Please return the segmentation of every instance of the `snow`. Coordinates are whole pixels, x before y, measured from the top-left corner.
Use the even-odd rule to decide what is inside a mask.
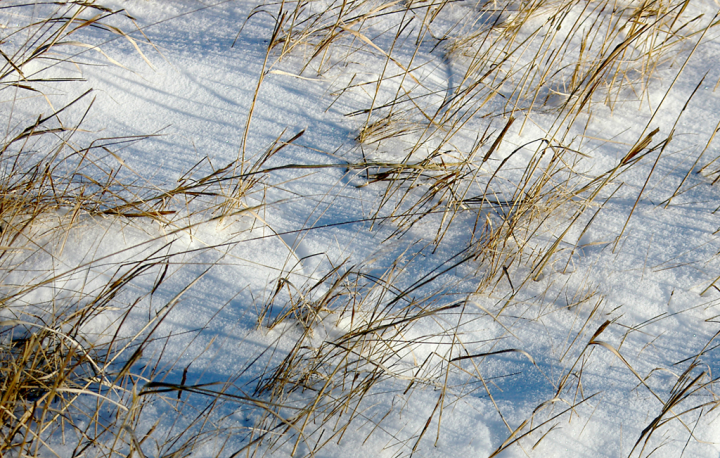
[[[331,52],[325,72],[301,71],[308,50],[299,48],[277,62],[277,49],[263,65],[279,4],[247,1],[137,1],[104,1],[107,7],[124,10],[135,19],[111,18],[138,43],[143,55],[123,36],[84,32],[77,40],[99,46],[103,53],[68,45],[74,61],[42,70],[39,75],[81,77],[83,81],[42,84],[48,98],[22,95],[9,111],[8,129],[65,104],[91,88],[94,102],[73,142],[85,145],[96,138],[154,136],[122,145],[98,160],[140,186],[162,188],[173,185],[202,159],[197,172],[221,168],[244,155],[250,165],[275,142],[304,133],[261,166],[272,169],[245,197],[234,216],[198,223],[204,214],[180,215],[168,225],[141,218],[82,216],[60,241],[43,234],[53,221],[40,223],[32,242],[42,248],[23,261],[33,269],[12,272],[2,282],[13,287],[48,277],[54,281],[1,310],[3,320],[27,318],[54,297],[88,298],[132,269],[149,264],[113,302],[83,325],[83,340],[97,344],[118,333],[132,349],[154,329],[145,351],[132,366],[136,393],[149,383],[183,383],[230,394],[217,403],[208,426],[197,420],[209,399],[199,394],[170,392],[165,399],[145,395],[143,409],[128,421],[136,438],[152,433],[142,446],[146,457],[172,452],[175,434],[200,438],[191,456],[229,456],[246,446],[249,454],[288,456],[298,442],[295,456],[489,456],[501,447],[503,457],[718,456],[720,444],[714,387],[720,356],[715,344],[720,303],[717,205],[719,194],[712,168],[696,173],[718,155],[715,142],[706,148],[717,124],[718,30],[710,29],[672,87],[673,78],[701,34],[689,38],[674,62],[661,64],[648,81],[649,95],[637,101],[628,89],[614,107],[597,102],[566,131],[552,110],[517,111],[503,142],[465,188],[467,198],[478,196],[503,158],[509,161],[494,183],[498,202],[511,202],[526,166],[543,137],[568,142],[578,151],[572,180],[552,178],[570,191],[615,168],[637,141],[659,127],[653,146],[675,129],[670,144],[619,170],[594,202],[585,205],[577,198],[558,205],[547,224],[518,229],[518,238],[507,242],[526,249],[517,259],[497,253],[496,264],[513,263],[507,274],[487,278],[489,253],[475,247],[486,220],[497,226],[511,204],[459,214],[450,224],[439,211],[399,229],[390,212],[410,210],[429,186],[422,183],[402,201],[403,191],[384,196],[387,183],[367,183],[366,172],[348,166],[363,160],[385,163],[425,158],[447,133],[443,127],[417,128],[424,120],[416,109],[399,118],[393,138],[357,143],[368,114],[346,115],[391,101],[404,91],[415,95],[422,110],[434,113],[464,76],[469,56],[438,52],[430,39],[413,52],[425,5],[421,2],[413,24],[393,48],[393,59],[415,69],[410,77],[389,79],[375,94],[377,77],[403,71],[371,47],[345,55],[344,42]],[[350,354],[362,382],[378,377],[362,396],[349,396],[345,412],[320,425],[331,408],[323,403],[297,440],[304,418],[287,428],[258,404],[234,396],[269,400],[270,393],[255,390],[289,354],[300,367],[326,361],[309,376],[319,391],[343,356],[332,341],[359,346]],[[455,162],[486,129],[499,135],[515,102],[514,79],[482,110],[490,115],[464,124],[443,152],[443,161]],[[370,20],[362,34],[384,51],[391,49],[399,15]],[[450,3],[428,27],[428,35],[440,37],[473,9],[469,2]],[[690,395],[662,416],[663,422],[645,445],[644,429],[663,412],[663,404],[704,371]],[[318,393],[298,389],[282,396],[288,406],[275,412],[289,419]],[[53,8],[38,5],[0,13],[5,28]],[[717,9],[710,2],[691,2],[683,18],[705,15],[691,26],[701,31]],[[540,275],[532,270],[581,209],[582,214],[566,233]],[[549,19],[541,10],[517,39],[518,43]],[[265,427],[277,427],[263,443],[251,443]],[[263,67],[265,73],[250,122],[248,116]],[[346,396],[348,388],[330,384],[329,396]],[[70,123],[85,114],[82,106],[65,113]],[[331,5],[313,1],[307,7],[319,12]],[[393,305],[385,319],[371,310]],[[370,327],[385,345],[362,335]],[[519,63],[511,77],[519,80],[526,70]],[[466,116],[478,106],[461,106],[458,116]],[[73,452],[54,438],[61,456]],[[572,22],[581,14],[576,8],[563,21]],[[303,300],[304,315],[289,308]],[[448,229],[437,246],[438,226]],[[478,152],[478,161],[492,144],[493,138]],[[485,49],[480,40],[465,51]],[[704,74],[706,78],[682,111]],[[450,307],[430,315],[425,309]],[[408,155],[420,139],[429,140]]]

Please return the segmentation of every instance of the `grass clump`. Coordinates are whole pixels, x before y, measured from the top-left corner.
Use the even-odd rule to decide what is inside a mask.
[[[234,163],[218,169],[198,163],[174,185],[164,187],[126,171],[118,151],[148,137],[101,138],[82,143],[88,135],[81,125],[93,106],[92,91],[87,91],[59,107],[45,94],[50,88],[73,83],[79,79],[53,76],[66,65],[84,65],[79,57],[89,50],[99,51],[112,65],[119,65],[99,47],[78,41],[79,37],[119,37],[129,40],[142,53],[130,36],[112,24],[113,17],[127,14],[94,3],[72,1],[41,5],[4,5],[3,14],[19,18],[20,26],[4,29],[0,42],[0,91],[5,97],[6,130],[0,144],[0,366],[0,456],[54,456],[141,454],[142,439],[133,433],[146,402],[137,396],[137,384],[149,381],[159,369],[159,360],[136,370],[135,366],[154,339],[153,335],[184,294],[198,279],[191,280],[182,291],[147,315],[146,324],[130,335],[126,327],[153,299],[167,276],[187,253],[172,248],[178,234],[192,233],[203,224],[235,217],[248,210],[243,197],[259,184],[262,176],[233,176]],[[77,253],[77,237],[82,233],[98,237],[86,254]],[[103,241],[109,231],[128,234],[127,240]],[[194,442],[189,439],[176,446],[176,451],[191,450]],[[132,232],[142,232],[149,236],[134,245]],[[208,246],[190,251],[211,251],[216,247]],[[260,160],[266,160],[275,150],[271,148]],[[202,441],[202,433],[192,440]]]
[[[355,292],[312,301],[295,292],[282,317],[294,317],[303,325],[298,344],[261,386],[274,408],[264,418],[263,429],[293,436],[293,454],[303,441],[311,451],[343,436],[374,382],[402,378],[395,365],[413,344],[402,337],[416,322],[450,306],[465,308],[474,296],[502,295],[488,315],[498,323],[533,284],[544,279],[548,271],[566,271],[582,238],[601,209],[622,188],[621,178],[656,153],[658,161],[672,141],[683,107],[669,133],[654,127],[657,113],[707,32],[719,25],[715,18],[687,15],[688,1],[653,2],[553,1],[530,2],[400,2],[378,5],[368,2],[338,2],[320,7],[312,2],[282,3],[267,54],[277,59],[267,67],[301,68],[298,77],[310,73],[335,80],[333,108],[342,106],[343,97],[366,101],[366,107],[343,113],[356,121],[355,150],[348,155],[349,170],[356,171],[361,186],[373,186],[380,196],[369,218],[377,225],[393,224],[392,238],[414,237],[413,228],[422,222],[433,227],[431,243],[440,251],[446,235],[463,236],[465,250],[457,255],[455,266],[474,264],[474,288],[459,301],[448,300],[429,306],[403,289],[371,281],[367,289],[380,288],[384,293]],[[632,142],[623,146],[616,163],[603,170],[593,169],[588,145],[595,115],[653,106]],[[593,398],[578,396],[583,387],[579,377],[573,395],[566,379],[579,373],[572,367],[552,398],[517,428],[509,428],[510,438],[496,450],[496,454],[556,420],[539,420],[546,407],[560,401],[570,406],[558,415],[572,415],[573,409]],[[354,330],[331,334],[317,344],[311,331],[327,325],[329,309],[344,317],[359,304],[367,305],[373,319]],[[440,373],[463,372],[457,363],[463,343],[456,327],[447,326],[431,336],[452,341]],[[413,453],[433,420],[441,421],[442,402],[406,451]],[[424,67],[443,65],[448,76],[442,85],[428,75]],[[654,170],[653,166],[616,241],[620,240]],[[377,71],[367,78],[352,61],[369,61]],[[650,98],[659,84],[665,92],[659,104]],[[411,376],[410,387],[427,383],[424,376]],[[523,132],[539,133],[534,140],[518,142]],[[588,315],[584,327],[598,319],[596,307]],[[445,14],[460,20],[441,21]],[[594,292],[578,303],[589,303]],[[604,132],[603,137],[612,138],[616,132]],[[509,290],[497,286],[506,280]],[[407,305],[399,299],[413,296]],[[437,58],[422,61],[429,53]],[[273,445],[285,439],[269,439]],[[328,291],[338,291],[334,282]]]

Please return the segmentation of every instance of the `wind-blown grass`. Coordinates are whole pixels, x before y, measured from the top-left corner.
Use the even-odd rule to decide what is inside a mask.
[[[205,444],[220,443],[216,455],[313,454],[359,427],[370,437],[403,408],[374,402],[379,388],[390,384],[406,400],[425,389],[436,390],[435,406],[409,431],[382,431],[397,440],[399,453],[416,454],[425,442],[441,440],[444,410],[474,386],[486,395],[509,432],[491,457],[518,443],[539,445],[564,418],[571,417],[596,395],[583,392],[583,369],[592,351],[608,350],[663,407],[642,431],[630,454],[648,455],[654,432],[674,421],[693,434],[687,415],[715,408],[714,380],[695,360],[678,376],[665,397],[624,357],[622,348],[600,339],[614,323],[601,317],[602,294],[590,285],[556,291],[552,283],[536,293],[543,278],[567,271],[595,217],[620,188],[619,178],[656,154],[656,164],[673,139],[674,129],[661,133],[652,122],[664,106],[649,98],[659,74],[676,78],[663,83],[666,96],[717,18],[687,16],[688,1],[650,2],[571,1],[405,2],[377,3],[361,0],[337,2],[288,2],[258,6],[246,21],[269,12],[275,22],[245,122],[237,159],[217,167],[204,158],[169,186],[134,174],[116,152],[129,143],[142,145],[143,137],[100,138],[80,147],[75,140],[93,103],[89,91],[44,115],[16,112],[0,146],[0,270],[2,274],[0,304],[0,454],[145,455],[152,442],[157,456],[186,456],[203,453]],[[345,169],[347,185],[375,192],[366,220],[374,230],[388,228],[376,257],[355,265],[348,260],[303,277],[290,268],[282,270],[257,302],[257,328],[275,337],[264,352],[229,379],[195,383],[187,379],[188,369],[166,361],[156,342],[171,338],[159,331],[184,295],[225,260],[230,249],[259,226],[281,239],[302,265],[294,245],[267,224],[259,214],[273,205],[264,199],[276,171],[323,169]],[[279,151],[302,140],[304,132],[280,136],[256,157],[247,147],[265,78],[271,73],[291,77],[333,79],[333,106],[363,101],[344,115],[355,121],[355,145],[333,164],[274,164]],[[565,294],[575,317],[559,361],[568,358],[551,398],[541,402],[519,426],[507,422],[481,367],[489,358],[511,354],[541,370],[527,350],[501,345],[512,330],[502,322],[505,315],[541,316],[547,294]],[[74,41],[82,32],[109,34],[129,40],[145,61],[150,62],[129,34],[110,24],[121,12],[90,3],[62,2],[41,21],[32,20],[3,38],[0,93],[43,95],[49,85],[73,81],[38,77],[53,66],[76,62],[67,49],[99,51],[110,63],[119,65],[100,48]],[[653,104],[655,110],[613,165],[601,170],[590,164],[586,137],[596,109],[619,110],[628,104]],[[68,240],[83,230],[126,233],[131,240],[120,248],[84,254],[68,266],[64,252]],[[196,237],[210,222],[233,228],[222,242],[187,248],[172,236]],[[172,422],[140,427],[143,414],[163,404],[176,414]],[[169,278],[185,268],[192,276],[170,297],[158,293]],[[222,422],[236,407],[251,412],[252,425],[238,427]],[[490,336],[478,352],[467,327],[482,320]],[[419,226],[432,235],[400,253],[394,244],[412,237]],[[653,173],[654,165],[612,247],[616,249]],[[354,71],[360,59],[377,72],[366,78]],[[191,260],[206,253],[213,259],[198,270]],[[712,160],[700,170],[712,178],[718,173]],[[438,252],[444,261],[426,266],[424,259]],[[536,116],[553,120],[543,130],[535,125]],[[138,315],[146,318],[143,327],[130,327]],[[518,145],[523,131],[537,136]],[[666,203],[681,194],[684,179]],[[439,67],[448,78],[437,81]],[[144,233],[138,243],[129,234]]]

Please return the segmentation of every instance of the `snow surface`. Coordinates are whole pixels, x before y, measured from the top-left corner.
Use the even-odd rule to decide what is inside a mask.
[[[397,331],[398,355],[362,401],[353,424],[319,450],[311,449],[320,437],[319,423],[309,426],[310,440],[301,442],[295,456],[489,456],[507,440],[519,439],[499,456],[590,457],[653,456],[717,457],[720,452],[720,428],[712,382],[720,368],[720,356],[715,341],[720,313],[720,290],[713,286],[720,268],[717,209],[720,193],[711,175],[695,173],[718,155],[715,142],[701,155],[717,124],[720,43],[717,29],[710,30],[653,118],[683,59],[656,69],[649,97],[609,107],[597,103],[579,148],[586,156],[575,164],[579,175],[596,176],[614,168],[649,125],[666,136],[701,78],[707,76],[676,125],[673,140],[663,152],[634,208],[658,153],[652,153],[625,171],[601,196],[561,240],[557,253],[536,281],[527,280],[531,264],[522,265],[475,294],[484,266],[470,262],[448,270],[429,287],[418,287],[406,300],[439,307],[464,301],[463,309],[450,309]],[[40,230],[35,241],[54,256],[35,253],[34,270],[13,273],[13,285],[103,259],[2,311],[4,318],[17,317],[47,294],[98,291],[120,266],[157,258],[171,266],[161,288],[120,324],[123,310],[108,309],[83,329],[87,339],[100,342],[117,331],[133,337],[184,287],[199,278],[172,307],[135,368],[148,380],[196,385],[231,381],[237,392],[253,393],[259,377],[283,361],[303,329],[293,320],[268,328],[286,302],[303,293],[317,299],[329,289],[329,281],[312,291],[308,288],[338,266],[387,278],[401,291],[447,268],[467,246],[475,215],[458,217],[439,246],[433,246],[440,216],[431,214],[397,237],[393,220],[371,221],[384,192],[383,183],[366,184],[363,172],[345,167],[364,156],[377,161],[399,160],[416,137],[398,136],[361,151],[356,140],[366,118],[345,114],[368,107],[375,87],[361,86],[338,97],[337,91],[350,84],[376,80],[385,60],[372,52],[351,54],[343,64],[319,75],[309,69],[299,76],[302,49],[278,62],[271,59],[260,87],[244,150],[251,162],[276,139],[305,133],[265,165],[329,165],[324,168],[281,168],[266,175],[244,203],[255,210],[185,230],[140,219],[128,220],[87,216],[77,221],[65,240],[45,239]],[[124,164],[121,173],[143,186],[173,184],[201,159],[218,169],[237,159],[279,4],[258,4],[245,0],[217,2],[106,1],[104,5],[128,11],[152,45],[123,16],[115,19],[137,42],[151,67],[129,41],[118,35],[87,34],[82,41],[98,45],[107,56],[85,48],[72,50],[79,65],[63,64],[41,72],[82,77],[82,82],[46,84],[48,99],[58,107],[92,87],[94,103],[76,140],[158,134],[115,150],[117,157],[105,156],[106,164]],[[400,63],[413,59],[421,86],[407,82],[428,106],[439,106],[462,75],[463,58],[451,59],[428,42],[413,57],[414,43],[401,42],[392,54]],[[146,405],[134,427],[137,438],[156,428],[142,448],[146,456],[161,456],[174,434],[200,428],[193,420],[206,401],[200,396],[181,405],[159,400]],[[263,410],[229,400],[220,405],[212,423],[218,432],[191,452],[193,456],[227,456],[247,445]],[[536,111],[525,121],[521,112],[483,174],[519,146],[547,135],[556,116]],[[705,370],[704,386],[671,410],[643,450],[633,449],[645,428],[660,414],[679,377],[694,361],[690,381]],[[315,346],[359,327],[370,315],[340,316],[326,310],[308,342]],[[32,97],[16,104],[7,124],[11,127],[39,110],[51,112],[44,97]],[[570,207],[531,242],[545,250],[564,230],[574,209]],[[378,47],[389,49],[395,15],[366,26]],[[446,6],[436,25],[438,35],[473,7],[460,1]],[[290,433],[273,445],[248,450],[273,456],[289,456],[297,437]],[[455,140],[458,150],[467,150],[488,122],[469,123]],[[508,193],[534,148],[520,150],[504,183]],[[684,18],[704,14],[701,27],[717,10],[711,2],[692,2]],[[131,284],[138,291],[148,291],[156,281],[163,263]],[[7,28],[24,19],[11,9],[0,17]],[[392,99],[400,85],[388,82],[378,97]],[[296,392],[287,401],[299,405],[313,393]],[[612,321],[595,340],[606,344],[588,345],[605,320]],[[454,357],[513,350],[449,363]],[[497,115],[491,130],[498,133],[508,119]],[[379,291],[369,291],[366,302],[382,302]],[[494,99],[485,111],[502,110],[504,102]],[[330,420],[322,442],[335,433]],[[274,308],[264,309],[279,288]],[[41,16],[41,7],[21,13]],[[665,206],[679,185],[683,191]],[[539,13],[538,26],[548,20]]]

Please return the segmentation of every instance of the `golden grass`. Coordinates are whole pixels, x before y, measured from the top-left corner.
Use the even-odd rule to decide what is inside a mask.
[[[254,426],[244,431],[244,449],[218,452],[260,454],[288,445],[293,456],[304,442],[309,453],[341,438],[355,423],[371,424],[371,435],[383,421],[362,416],[368,396],[383,380],[403,381],[407,395],[424,386],[438,389],[438,401],[422,429],[404,441],[412,454],[435,422],[439,439],[450,374],[459,373],[480,381],[504,421],[479,368],[487,357],[509,351],[528,356],[522,349],[498,349],[470,355],[459,328],[472,307],[499,324],[525,286],[542,278],[556,260],[565,237],[581,223],[583,235],[612,192],[617,177],[654,152],[661,156],[674,132],[659,132],[650,122],[613,168],[590,177],[579,172],[586,155],[577,137],[589,124],[593,108],[601,104],[614,109],[629,101],[645,104],[656,76],[683,55],[685,64],[716,22],[685,15],[689,1],[589,1],[553,0],[480,2],[456,23],[441,25],[442,12],[457,6],[451,1],[276,2],[275,24],[247,118],[237,160],[216,169],[196,166],[174,186],[162,189],[142,179],[131,182],[97,158],[102,154],[119,159],[112,149],[141,138],[99,139],[82,148],[70,141],[92,104],[89,92],[5,135],[0,150],[0,263],[4,279],[16,278],[45,248],[41,240],[66,237],[79,219],[95,217],[123,221],[152,221],[169,233],[189,231],[205,223],[255,213],[245,200],[272,172],[294,168],[344,168],[365,178],[361,186],[376,186],[381,195],[369,218],[374,225],[392,225],[391,239],[405,238],[419,221],[434,230],[429,251],[442,249],[444,239],[463,223],[461,248],[445,263],[406,283],[399,279],[405,266],[423,255],[423,250],[394,258],[379,274],[370,266],[338,265],[318,279],[297,286],[281,275],[259,314],[258,326],[295,338],[295,344],[277,366],[265,369],[253,392],[246,392],[232,380],[196,385],[186,383],[187,366],[179,384],[155,378],[162,356],[145,357],[142,352],[183,294],[205,275],[207,269],[162,307],[139,334],[121,337],[120,332],[94,343],[81,331],[90,321],[111,309],[121,311],[120,326],[139,303],[154,295],[164,280],[171,260],[182,255],[155,252],[129,265],[119,265],[102,287],[53,297],[34,304],[31,298],[101,260],[36,277],[2,292],[0,310],[17,315],[0,321],[0,454],[53,455],[57,436],[76,443],[62,446],[76,453],[143,455],[144,441],[155,440],[162,456],[189,456],[203,443],[242,433],[237,429],[216,427],[210,418],[224,406],[239,406],[259,412]],[[347,116],[358,120],[355,152],[341,165],[268,165],[272,157],[304,134],[279,138],[251,163],[245,148],[266,73],[293,74],[276,69],[287,59],[302,62],[298,77],[332,75],[357,55],[368,56],[381,67],[370,82],[355,83],[355,75],[336,91],[336,100],[363,92],[368,103]],[[62,55],[56,49],[80,30],[92,28],[126,38],[142,53],[130,36],[103,21],[119,13],[92,3],[61,2],[52,17],[29,24],[3,39],[0,91],[27,91],[41,95],[40,84],[53,82],[24,74],[29,65],[52,66]],[[509,435],[492,456],[542,430],[536,446],[556,427],[549,425],[592,397],[581,396],[583,355],[600,346],[612,352],[645,384],[616,347],[596,339],[611,323],[604,323],[588,341],[585,334],[595,321],[600,298],[567,348],[586,344],[557,387],[556,397],[538,406],[527,421],[513,428],[505,421]],[[694,391],[711,389],[711,381],[692,364],[680,377],[658,416],[644,429],[635,446],[642,453],[655,429],[690,412],[716,405],[710,402],[686,408],[684,402]],[[143,410],[154,399],[176,406],[178,427],[161,437],[156,423],[142,438],[135,431]],[[429,45],[456,77],[442,92],[422,75],[422,48]],[[537,114],[552,115],[555,121],[544,135],[518,146],[512,143]],[[462,267],[473,271],[473,289],[456,295],[444,275]],[[429,338],[448,343],[446,351],[410,365],[408,361]],[[134,281],[152,271],[157,277],[150,291],[130,291]],[[435,322],[435,334],[408,339],[415,324]],[[475,296],[502,297],[493,311],[473,306]],[[597,293],[591,287],[568,306],[587,307]],[[559,401],[568,407],[541,419],[541,412]],[[70,126],[61,119],[72,112],[78,121]],[[386,30],[378,29],[389,20],[395,25]],[[573,245],[565,269],[579,246]]]

